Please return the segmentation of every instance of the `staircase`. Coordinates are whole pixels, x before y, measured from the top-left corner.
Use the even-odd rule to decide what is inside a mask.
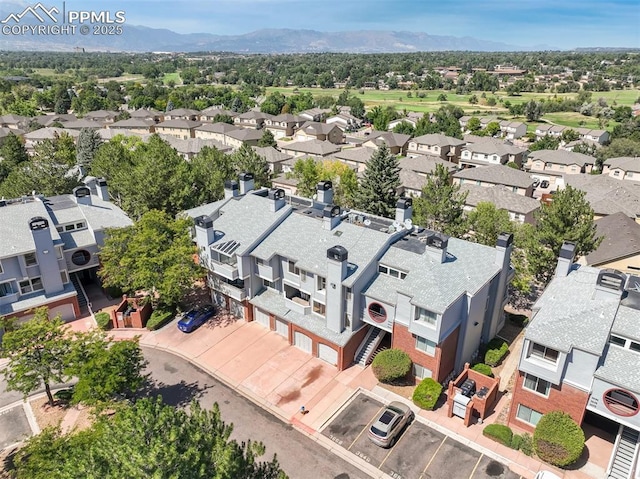
[[[375,353],[377,353],[377,349],[386,332],[380,329],[373,327],[372,326],[359,347],[354,360],[356,364],[364,367],[371,362]]]
[[[634,461],[637,450],[640,432],[625,426],[621,426],[617,443],[613,458],[610,464],[610,470],[607,479],[630,479],[632,476]]]
[[[74,287],[77,292],[77,298],[79,305],[81,313],[84,313],[88,311],[88,300],[82,287],[79,279],[76,273],[70,273],[70,279]]]

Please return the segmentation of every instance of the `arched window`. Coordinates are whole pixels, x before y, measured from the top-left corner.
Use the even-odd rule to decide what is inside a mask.
[[[386,322],[387,318],[387,314],[385,308],[381,304],[373,302],[369,305],[368,310],[369,315],[372,320],[378,323],[382,323]]]
[[[617,415],[629,417],[638,413],[639,407],[638,399],[630,393],[621,389],[610,389],[604,393],[603,400],[607,409]]]
[[[88,251],[84,250],[79,250],[74,252],[71,259],[74,264],[80,266],[87,264],[91,259],[91,255]]]

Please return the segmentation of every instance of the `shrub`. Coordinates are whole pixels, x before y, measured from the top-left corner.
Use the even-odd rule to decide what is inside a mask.
[[[109,329],[111,325],[111,317],[109,313],[105,312],[98,312],[95,316],[95,320],[99,328],[103,330]]]
[[[519,450],[522,444],[522,440],[523,440],[522,436],[515,434],[514,433],[511,442],[510,447],[515,450]]]
[[[484,362],[488,365],[493,367],[497,366],[508,352],[508,343],[504,340],[496,337],[489,342],[486,347],[485,358]]]
[[[407,353],[398,349],[390,349],[383,351],[376,355],[372,363],[372,370],[377,379],[381,382],[386,383],[390,383],[406,377],[411,370],[412,362]]]
[[[157,309],[153,311],[153,312],[147,322],[146,328],[150,330],[156,330],[160,328],[169,322],[174,316],[174,312],[170,310]]]
[[[488,365],[483,363],[479,363],[474,365],[471,369],[481,374],[491,377],[493,377],[492,368]]]
[[[483,430],[483,435],[489,438],[506,446],[511,447],[513,436],[513,432],[508,426],[500,424],[491,424],[486,426]]]
[[[519,446],[519,450],[528,456],[532,456],[533,452],[533,439],[531,435],[527,433],[522,434],[524,435],[518,436],[521,438],[521,442]]]
[[[561,467],[567,466],[576,462],[581,455],[584,447],[585,441],[584,433],[577,423],[567,413],[560,411],[553,411],[542,416],[536,427],[533,438],[533,449],[540,459],[553,465]]]
[[[438,382],[431,378],[427,378],[422,380],[416,388],[413,394],[412,399],[415,404],[422,409],[429,410],[433,410],[442,392],[442,387]]]
[[[518,314],[508,314],[508,317],[509,321],[516,325],[516,326],[523,327],[527,324],[528,320],[528,317],[524,315]]]

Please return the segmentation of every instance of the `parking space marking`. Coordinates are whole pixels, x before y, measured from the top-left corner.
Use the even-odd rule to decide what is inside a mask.
[[[348,450],[350,451],[351,449],[365,431],[369,431],[368,430],[380,413],[384,408],[386,406],[380,407],[376,415],[374,415],[373,419],[369,421],[365,427],[358,435],[347,449]]]
[[[433,462],[439,451],[443,446],[446,440],[449,436],[445,436],[441,443],[438,447],[433,455],[425,467],[423,471],[423,474],[425,474],[427,470],[430,466],[432,462]]]
[[[473,479],[472,478],[476,471],[484,455],[482,453],[478,459],[478,460],[469,477],[469,479]]]

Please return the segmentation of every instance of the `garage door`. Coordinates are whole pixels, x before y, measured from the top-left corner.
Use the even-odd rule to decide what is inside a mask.
[[[270,329],[270,319],[268,313],[265,312],[258,309],[256,309],[255,312],[255,321]]]
[[[318,344],[318,357],[323,360],[333,365],[337,365],[338,359],[338,354],[336,350],[324,344]]]
[[[221,293],[213,290],[212,295],[212,302],[216,305],[224,309],[226,309],[226,300],[225,296]]]
[[[51,308],[50,309],[50,318],[60,314],[61,318],[64,322],[72,321],[76,319],[75,313],[73,307],[73,305],[69,304],[64,304]]]
[[[294,337],[294,346],[295,346],[308,353],[312,353],[312,342],[311,338],[299,332],[295,332]]]
[[[235,316],[237,318],[244,319],[244,307],[241,302],[234,300],[231,299],[229,305],[230,303],[230,310],[231,314]]]
[[[281,335],[288,339],[288,323],[278,319],[276,319],[276,332]]]

